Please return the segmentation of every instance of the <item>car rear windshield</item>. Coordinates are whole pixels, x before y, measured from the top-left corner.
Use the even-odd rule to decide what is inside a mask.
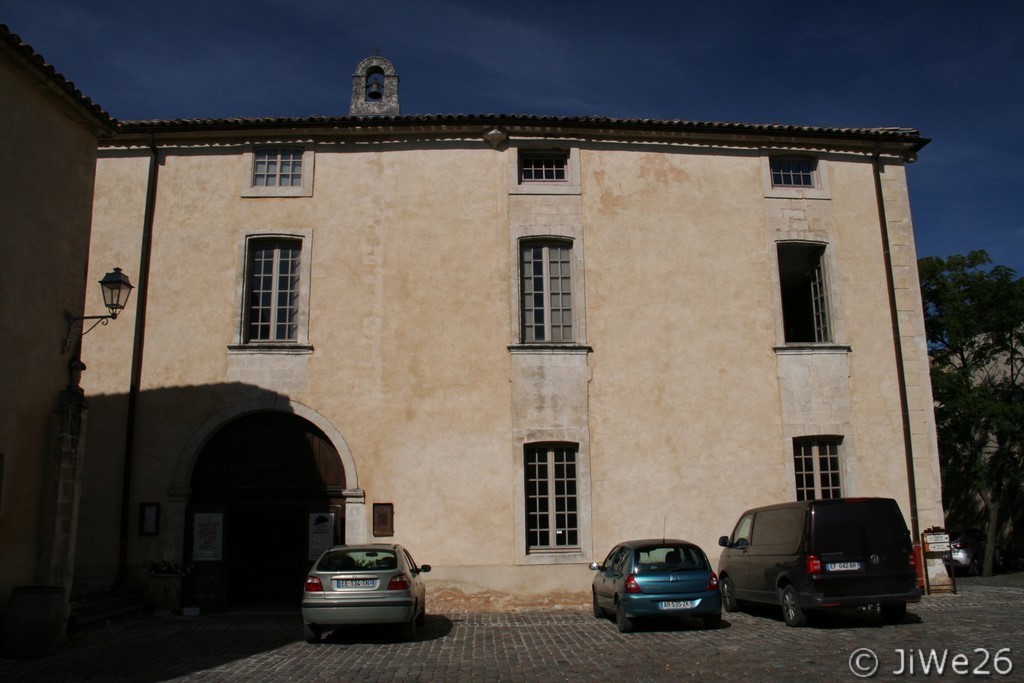
[[[886,541],[901,540],[907,538],[907,528],[901,513],[895,501],[877,500],[873,501],[851,501],[832,504],[816,505],[814,511],[814,535],[816,543],[821,551],[821,544],[834,541],[838,543],[849,540]]]
[[[330,572],[339,571],[353,572],[368,571],[382,571],[397,569],[398,563],[396,553],[390,550],[372,549],[341,549],[328,552],[321,558],[317,566],[317,570]]]
[[[707,569],[707,563],[703,553],[693,545],[680,545],[667,544],[656,546],[637,548],[637,570],[641,572],[650,571]]]

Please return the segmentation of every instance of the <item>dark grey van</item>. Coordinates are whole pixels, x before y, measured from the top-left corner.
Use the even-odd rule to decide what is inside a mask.
[[[915,556],[907,527],[896,501],[884,498],[847,498],[786,503],[753,509],[742,514],[731,535],[720,537],[719,575],[723,607],[727,611],[736,611],[742,601],[777,604],[781,605],[785,622],[791,626],[802,626],[814,610],[879,605],[882,619],[887,623],[899,623],[906,615],[907,603],[920,601]]]

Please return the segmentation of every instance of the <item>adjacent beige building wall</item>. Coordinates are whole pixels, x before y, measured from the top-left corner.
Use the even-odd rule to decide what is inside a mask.
[[[4,312],[3,332],[0,338],[0,482],[0,615],[13,587],[44,584],[70,585],[70,559],[74,551],[78,473],[82,465],[82,452],[61,452],[60,392],[75,382],[70,367],[75,353],[62,353],[61,342],[66,333],[66,314],[82,316],[85,296],[97,134],[111,133],[112,123],[19,40],[0,25],[0,140],[5,162],[0,169],[0,213],[4,242],[0,307]]]
[[[792,438],[823,433],[843,435],[844,494],[895,497],[911,519],[895,352],[871,154],[838,150],[820,153],[826,196],[774,196],[764,179],[767,153],[761,145],[640,141],[624,131],[596,139],[549,129],[515,135],[496,149],[470,134],[382,135],[372,143],[341,134],[297,130],[288,140],[308,146],[316,158],[310,197],[242,197],[253,142],[277,139],[274,133],[156,136],[160,164],[130,507],[157,501],[173,512],[159,537],[129,536],[129,568],[136,573],[152,561],[180,560],[188,477],[204,437],[241,405],[275,406],[305,416],[338,441],[350,487],[361,492],[349,507],[348,540],[371,540],[369,505],[395,503],[395,540],[436,569],[428,576],[434,588],[501,594],[587,593],[588,565],[625,537],[678,536],[700,543],[717,564],[717,542],[747,507],[795,498]],[[87,390],[94,399],[83,520],[95,542],[78,552],[78,573],[99,580],[115,573],[123,427],[130,341],[106,331],[86,339]],[[913,426],[917,497],[922,527],[942,522],[937,455],[903,162],[887,156],[883,176]],[[290,354],[238,348],[246,238],[266,233],[301,238],[308,309],[302,347]],[[569,441],[579,445],[582,547],[569,554],[526,554],[523,536],[523,444],[536,441]],[[518,344],[518,240],[533,235],[572,240],[576,340],[568,349]],[[150,153],[138,137],[99,151],[91,279],[114,254],[129,273],[137,270]],[[832,344],[790,349],[782,335],[776,243],[794,239],[828,242],[829,295],[836,338]],[[574,185],[569,191],[525,193],[511,183],[517,150],[538,141],[573,150]]]
[[[905,167],[901,164],[882,164],[880,176],[892,265],[893,288],[906,386],[908,428],[912,442],[913,468],[917,493],[918,524],[921,532],[929,528],[946,526],[942,502],[940,473],[937,453],[935,416],[922,302]]]

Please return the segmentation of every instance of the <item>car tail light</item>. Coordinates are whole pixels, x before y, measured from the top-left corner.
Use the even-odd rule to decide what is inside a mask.
[[[625,593],[641,593],[643,592],[640,586],[636,580],[635,574],[630,574],[626,577],[625,584]]]
[[[812,555],[807,555],[805,558],[805,568],[807,574],[818,574],[822,572],[822,563],[819,557]]]
[[[391,578],[387,587],[388,591],[397,590],[408,590],[410,587],[410,583],[408,577],[403,573]]]
[[[917,561],[915,552],[912,550],[908,555],[908,564],[910,569],[917,573]]]
[[[962,549],[964,548],[964,544],[962,542],[958,541],[954,541],[951,545],[952,548],[957,549]]]
[[[304,591],[307,592],[323,592],[323,586],[321,580],[314,576],[308,576],[305,582]]]
[[[719,580],[717,576],[713,570],[712,570],[707,584],[704,590],[719,590]]]

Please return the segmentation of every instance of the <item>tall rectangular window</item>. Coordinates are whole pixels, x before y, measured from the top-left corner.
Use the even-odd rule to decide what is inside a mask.
[[[778,244],[778,259],[785,339],[786,343],[815,342],[832,342],[830,326],[827,290],[823,261],[826,246],[818,244],[793,242]]]
[[[841,497],[840,466],[839,449],[842,439],[838,437],[828,436],[794,438],[794,465],[796,481],[797,501],[836,498]]]
[[[573,444],[530,444],[524,448],[527,552],[544,551],[578,550],[580,546],[577,487],[577,446]]]
[[[531,241],[523,243],[521,250],[521,298],[522,342],[572,342],[573,338],[571,244],[567,242],[539,242]]]
[[[297,340],[299,304],[299,274],[301,243],[297,240],[268,240],[253,240],[249,245],[247,303],[247,341],[291,342]]]
[[[252,186],[257,187],[264,187],[277,186],[286,187],[291,186],[296,187],[302,185],[302,167],[303,149],[286,147],[264,147],[255,150],[254,157]]]

